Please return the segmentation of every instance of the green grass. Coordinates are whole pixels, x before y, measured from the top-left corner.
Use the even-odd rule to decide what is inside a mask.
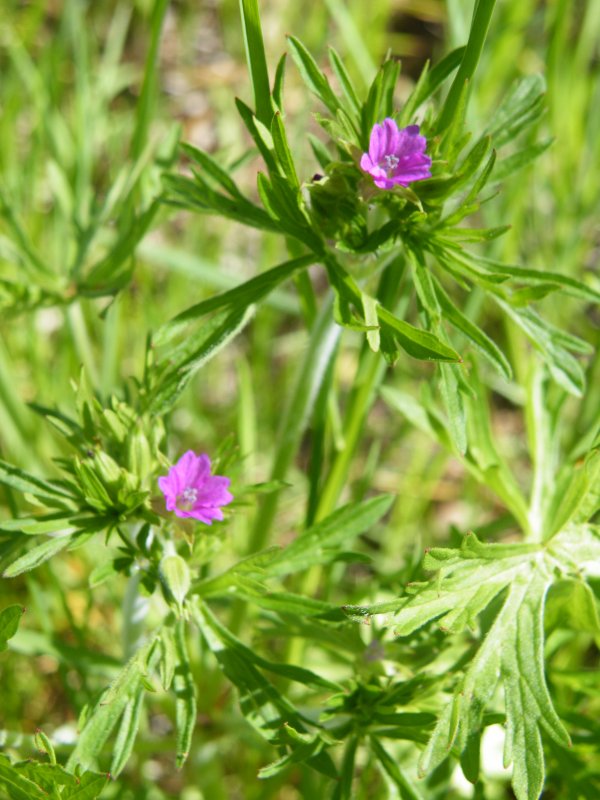
[[[225,219],[156,205],[163,173],[177,169],[179,137],[209,151],[255,201],[258,163],[235,109],[234,95],[255,106],[260,120],[269,123],[268,86],[289,33],[298,37],[324,66],[330,44],[339,52],[359,93],[365,93],[389,46],[401,57],[432,43],[426,35],[402,37],[393,29],[400,4],[387,0],[294,4],[259,1],[266,55],[263,59],[255,26],[257,3],[242,1],[255,38],[247,34],[252,80],[248,76],[238,0],[212,4],[152,2],[61,3],[6,3],[0,49],[0,458],[39,476],[58,476],[56,460],[71,450],[31,405],[36,403],[72,415],[82,365],[97,396],[135,396],[134,379],[142,379],[148,336],[186,308],[241,283],[297,255],[298,245]],[[483,540],[518,539],[518,526],[503,502],[466,469],[455,448],[420,430],[411,414],[400,414],[379,386],[406,391],[421,409],[438,398],[433,367],[402,356],[392,371],[365,345],[363,333],[341,328],[332,321],[323,272],[314,272],[269,294],[250,325],[193,377],[167,418],[168,456],[174,460],[188,448],[214,453],[231,434],[230,467],[235,487],[282,480],[277,492],[249,496],[223,534],[202,539],[196,551],[197,579],[208,578],[267,545],[288,545],[294,532],[324,519],[342,504],[389,492],[399,498],[387,516],[351,545],[369,559],[320,565],[290,577],[284,588],[337,606],[393,600],[409,580],[424,580],[421,560],[425,547],[455,547],[470,529]],[[553,143],[535,162],[504,180],[501,193],[478,211],[475,227],[511,224],[505,236],[477,246],[486,256],[525,267],[556,271],[600,290],[595,260],[598,235],[600,13],[595,2],[582,3],[580,16],[564,0],[498,2],[482,45],[493,4],[481,0],[468,56],[448,91],[438,131],[446,131],[458,109],[463,80],[471,82],[467,122],[474,143],[516,78],[536,72],[545,74],[547,110],[518,146],[552,138]],[[133,582],[121,575],[90,590],[87,576],[107,558],[104,537],[98,535],[86,545],[0,586],[0,609],[17,602],[28,608],[19,632],[0,659],[0,746],[14,758],[39,757],[32,735],[39,726],[51,737],[61,764],[71,755],[79,713],[112,681],[138,634],[126,598]],[[190,757],[181,771],[175,771],[175,698],[160,689],[148,698],[131,760],[101,798],[188,800],[417,797],[380,769],[373,753],[360,746],[354,788],[336,796],[319,772],[296,765],[265,781],[256,773],[279,756],[239,712],[237,695],[197,632],[188,638],[191,673],[198,688],[198,713]],[[580,401],[544,384],[544,400],[535,405],[536,358],[522,333],[476,288],[464,296],[463,312],[485,328],[511,360],[514,382],[482,369],[494,436],[520,487],[554,461],[583,458],[600,423],[598,309],[593,303],[552,294],[539,304],[546,319],[591,343],[595,351],[585,362],[587,387]],[[299,664],[329,679],[385,686],[391,670],[397,679],[457,673],[469,661],[473,637],[424,629],[401,641],[384,633],[385,619],[337,631],[319,645],[313,619],[278,613],[242,599],[216,598],[214,609],[241,641],[270,661]],[[597,633],[557,627],[546,642],[547,674],[560,715],[573,735],[572,754],[546,741],[547,797],[590,797],[568,780],[597,759],[598,689],[583,683],[597,663]],[[445,762],[424,782],[415,779],[418,744],[387,739],[388,753],[427,800],[511,797],[508,781],[485,772],[475,794],[467,795],[450,780],[456,761]],[[318,169],[306,137],[319,131],[310,112],[316,108],[288,54],[285,87],[285,126],[301,184]],[[436,59],[467,41],[474,4],[465,0],[431,1],[426,16],[443,22],[443,40],[434,45]],[[277,688],[308,716],[331,695],[275,676]],[[555,436],[563,451],[542,453],[532,465],[527,449],[544,414],[560,421]],[[439,714],[443,698],[441,684],[425,684],[401,709]],[[418,316],[405,279],[396,286],[371,286],[415,323]],[[31,512],[17,491],[0,489],[0,521]],[[165,617],[165,601],[155,592],[141,624],[150,629]],[[492,624],[494,607],[481,618],[484,631]],[[411,80],[403,74],[399,89],[405,94]],[[350,270],[359,260],[341,255]],[[381,646],[386,659],[371,656]]]

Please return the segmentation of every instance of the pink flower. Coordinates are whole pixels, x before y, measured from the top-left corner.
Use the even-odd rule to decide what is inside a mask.
[[[374,124],[371,134],[368,153],[364,153],[360,162],[361,169],[372,176],[376,187],[389,190],[396,185],[407,186],[412,182],[421,180],[431,177],[431,158],[425,154],[427,139],[419,134],[419,125],[413,125],[400,129],[392,118],[386,118],[382,124]]]
[[[229,504],[233,499],[233,495],[227,490],[231,480],[225,476],[211,475],[211,461],[207,454],[197,455],[189,449],[169,471],[167,475],[159,477],[158,484],[165,497],[167,511],[174,511],[179,518],[194,518],[211,526],[213,519],[222,520],[223,514],[220,507]]]

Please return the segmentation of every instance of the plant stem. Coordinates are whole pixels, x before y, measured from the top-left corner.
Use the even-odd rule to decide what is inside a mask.
[[[333,512],[346,482],[352,460],[357,449],[366,417],[373,403],[376,390],[384,376],[387,365],[381,355],[372,351],[365,346],[359,366],[353,393],[343,426],[344,447],[336,456],[320,497],[315,517],[316,523]]]
[[[465,82],[471,80],[476,70],[481,54],[493,12],[496,0],[477,0],[474,11],[469,37],[464,55],[443,107],[437,126],[437,134],[443,132],[451,123],[462,93]]]
[[[335,353],[341,332],[340,327],[333,321],[332,312],[333,298],[329,297],[323,304],[313,326],[308,347],[303,360],[297,373],[294,391],[280,424],[277,447],[269,480],[284,480],[297,451],[300,441],[331,359]],[[274,492],[264,498],[257,515],[250,539],[248,550],[252,553],[265,547],[269,540],[271,528],[277,508],[280,493]]]

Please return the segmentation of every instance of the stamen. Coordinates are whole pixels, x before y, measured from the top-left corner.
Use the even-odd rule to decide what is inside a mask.
[[[198,494],[196,489],[191,487],[187,487],[184,491],[182,496],[185,502],[192,504],[196,502]]]
[[[198,490],[193,487],[188,487],[177,497],[177,504],[180,509],[186,511],[192,510],[198,498]]]
[[[385,156],[384,155],[384,159],[388,172],[391,173],[396,169],[399,163],[399,158],[395,155],[389,154]]]

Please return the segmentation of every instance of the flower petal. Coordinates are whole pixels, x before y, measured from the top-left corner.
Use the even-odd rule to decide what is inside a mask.
[[[396,122],[391,118],[387,118],[384,120],[384,124],[386,131],[386,141],[385,154],[390,155],[396,155],[401,141],[400,131],[399,130]]]
[[[175,470],[181,485],[180,491],[193,483],[193,479],[197,458],[196,454],[191,450],[189,450],[182,455],[174,467]]]
[[[392,189],[396,182],[394,179],[390,179],[386,177],[380,178],[374,180],[375,185],[379,188],[384,189]]]
[[[385,153],[384,147],[385,145],[385,136],[383,126],[379,124],[375,124],[372,129],[370,137],[369,148],[369,155],[373,164],[377,164]]]
[[[427,143],[426,137],[419,135],[419,126],[415,125],[404,129],[399,134],[399,145],[397,153],[398,156],[407,156],[413,154],[417,154],[424,153]]]
[[[157,482],[160,489],[165,495],[170,495],[175,493],[172,480],[170,474],[168,475],[159,477]]]
[[[233,500],[233,495],[227,490],[230,483],[230,479],[222,476],[211,476],[207,481],[193,508],[213,506],[220,506],[228,504]]]
[[[203,487],[211,472],[211,461],[207,454],[201,454],[200,456],[196,456],[194,464],[189,473],[190,481],[189,486],[199,489]]]
[[[411,183],[431,177],[431,158],[426,155],[427,139],[421,135],[419,125],[410,125],[400,130],[395,120],[388,116],[381,124],[375,124],[372,129],[368,153],[363,154],[360,163],[361,169],[373,177],[375,186],[382,189],[390,189],[398,185],[407,186]],[[398,162],[392,170],[385,159],[386,156],[395,156]]]
[[[211,460],[207,454],[197,455],[190,450],[183,454],[176,464],[170,468],[168,474],[158,478],[158,486],[164,495],[167,510],[172,511],[180,518],[193,518],[210,525],[213,519],[222,520],[223,516],[220,506],[226,505],[233,500],[233,496],[229,490],[230,480],[227,476],[211,475]],[[186,490],[195,490],[195,500],[190,504],[191,497],[186,497]]]
[[[211,507],[195,508],[188,512],[190,516],[206,524],[211,525],[213,520],[222,521],[224,517],[220,508],[215,506]]]
[[[370,155],[368,153],[364,153],[361,158],[360,165],[361,169],[370,174],[375,165],[371,159]]]

